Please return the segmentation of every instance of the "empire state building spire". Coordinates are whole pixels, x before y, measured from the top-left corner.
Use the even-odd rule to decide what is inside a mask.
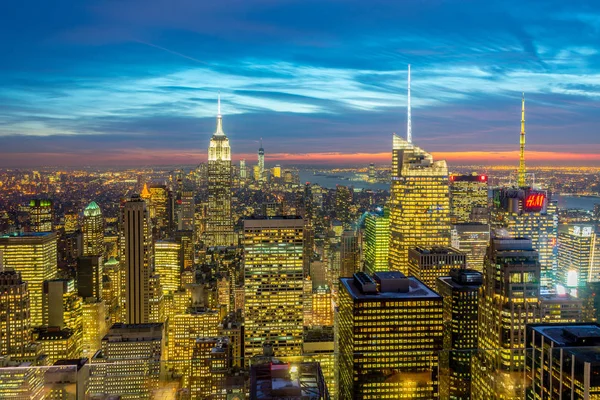
[[[216,136],[225,136],[225,134],[222,127],[222,123],[221,106],[220,97],[220,93],[219,91],[218,100],[218,106],[217,123],[216,132],[213,134]]]
[[[526,180],[525,175],[526,177],[525,160],[525,141],[526,143],[525,134],[525,103],[524,94],[523,92],[522,101],[522,117],[521,121],[520,144],[520,160],[518,174],[518,187],[526,187]]]

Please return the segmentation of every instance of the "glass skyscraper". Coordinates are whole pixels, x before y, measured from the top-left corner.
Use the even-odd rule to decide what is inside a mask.
[[[390,211],[390,228],[389,263],[392,270],[408,273],[408,250],[417,246],[429,247],[434,246],[450,246],[450,214],[448,169],[445,161],[434,161],[431,155],[418,147],[395,135],[393,145],[391,195],[389,203]]]

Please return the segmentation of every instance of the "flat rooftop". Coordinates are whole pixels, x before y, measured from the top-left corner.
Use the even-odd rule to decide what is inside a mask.
[[[575,323],[573,324],[535,324],[531,325],[531,329],[537,333],[542,335],[551,340],[559,347],[580,347],[595,346],[596,344],[600,344],[600,325],[596,324],[584,324]]]
[[[244,229],[260,228],[271,227],[277,228],[294,227],[304,227],[304,222],[302,217],[296,216],[274,216],[272,217],[255,217],[247,218],[243,220]]]
[[[143,341],[161,340],[163,336],[163,323],[133,324],[129,324],[115,323],[102,340],[112,342]]]
[[[345,287],[347,291],[355,300],[368,301],[395,300],[435,299],[441,299],[441,296],[428,287],[418,279],[412,276],[404,278],[408,280],[409,286],[409,292],[382,292],[378,291],[374,293],[363,293],[354,280],[354,278],[340,278],[341,284]],[[394,279],[398,273],[390,271],[391,272],[378,272],[377,274],[386,278],[389,276]]]

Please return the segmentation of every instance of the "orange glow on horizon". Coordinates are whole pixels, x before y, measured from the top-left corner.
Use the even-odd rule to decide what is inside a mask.
[[[131,149],[97,153],[81,151],[76,153],[0,153],[1,167],[24,166],[40,166],[40,164],[50,166],[139,165],[188,165],[206,162],[207,156],[205,151]],[[321,153],[282,153],[266,154],[266,161],[293,164],[351,164],[370,163],[391,164],[391,152],[369,153],[355,153],[323,152]],[[468,151],[464,152],[432,152],[435,160],[445,160],[453,164],[468,163],[497,164],[513,164],[518,165],[519,151]],[[594,153],[583,153],[543,151],[528,151],[526,155],[526,161],[536,163],[544,162],[550,165],[554,162],[567,163],[571,165],[592,164],[600,164],[600,154]],[[244,158],[250,165],[258,157],[254,152],[244,154],[234,154],[234,163]]]

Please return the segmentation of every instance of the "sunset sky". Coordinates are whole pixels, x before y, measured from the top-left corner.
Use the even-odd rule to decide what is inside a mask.
[[[221,92],[224,129],[230,139],[234,160],[244,156],[250,164],[255,162],[259,139],[263,138],[267,163],[362,164],[370,162],[389,163],[393,132],[406,135],[406,66],[412,65],[413,142],[454,164],[517,162],[520,121],[521,91],[526,97],[528,162],[539,165],[600,165],[600,2],[542,0],[538,1],[412,1],[342,0],[337,1],[235,0],[126,0],[19,1],[3,7],[0,31],[0,166],[197,164],[206,160],[206,148],[215,127],[217,93]]]

